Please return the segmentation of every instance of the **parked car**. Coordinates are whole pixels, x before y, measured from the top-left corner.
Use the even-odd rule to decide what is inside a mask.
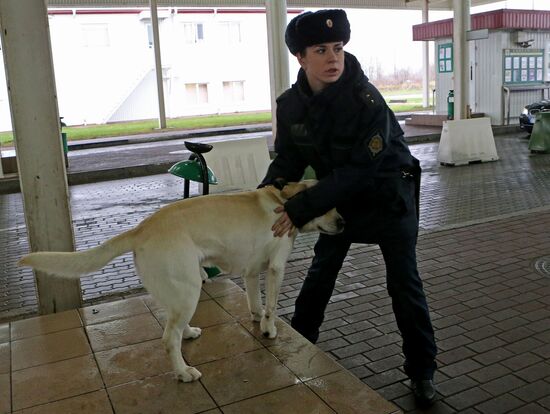
[[[531,133],[535,122],[537,113],[543,111],[550,111],[550,100],[542,100],[525,106],[519,118],[520,128],[523,129],[529,133]]]

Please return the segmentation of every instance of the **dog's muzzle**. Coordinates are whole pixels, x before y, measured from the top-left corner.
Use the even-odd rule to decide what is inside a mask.
[[[328,230],[322,226],[318,226],[318,228],[319,232],[330,235],[340,234],[344,231],[345,221],[342,217],[338,217],[334,222],[330,224],[330,226]]]

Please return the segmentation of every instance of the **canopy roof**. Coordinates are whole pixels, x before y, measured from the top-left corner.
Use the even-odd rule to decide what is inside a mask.
[[[494,30],[535,30],[550,31],[550,11],[502,9],[471,15],[471,30],[487,29]],[[453,36],[453,18],[415,25],[413,27],[413,41],[419,41],[434,40],[440,38],[448,38]]]
[[[417,10],[422,9],[423,0],[287,0],[287,7],[314,8],[332,7],[347,8],[390,9],[406,9]],[[265,0],[158,0],[158,7],[265,7]],[[48,7],[64,7],[73,8],[96,7],[149,7],[149,0],[47,0]],[[429,0],[429,8],[432,10],[452,10],[453,0]],[[499,0],[471,0],[471,5],[475,6],[498,2]]]

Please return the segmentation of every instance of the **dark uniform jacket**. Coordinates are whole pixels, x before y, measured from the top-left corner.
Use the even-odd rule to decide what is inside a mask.
[[[277,133],[275,143],[276,155],[261,185],[273,184],[278,177],[290,181],[300,181],[307,166],[312,166],[319,181],[317,185],[297,195],[285,203],[285,210],[295,226],[300,227],[313,218],[323,214],[335,206],[351,226],[358,216],[375,213],[382,216],[386,213],[401,214],[414,207],[414,188],[403,184],[403,176],[418,166],[418,162],[411,154],[404,140],[403,131],[378,90],[371,84],[354,56],[346,52],[344,72],[339,80],[325,88],[318,94],[313,95],[303,70],[299,70],[297,82],[277,99]]]

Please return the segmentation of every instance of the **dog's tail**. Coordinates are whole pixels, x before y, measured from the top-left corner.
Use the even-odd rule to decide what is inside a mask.
[[[37,252],[26,255],[19,260],[18,265],[31,267],[36,270],[63,277],[70,278],[78,278],[83,275],[100,269],[116,257],[133,250],[133,237],[135,230],[130,230],[115,237],[94,248],[83,251],[73,252]]]

